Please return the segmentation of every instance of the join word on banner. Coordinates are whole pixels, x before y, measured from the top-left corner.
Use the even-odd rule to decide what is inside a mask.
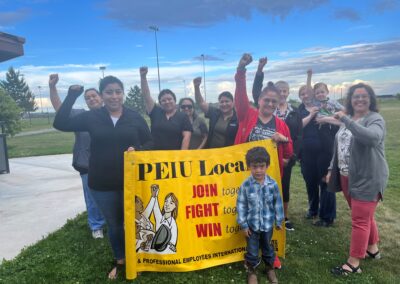
[[[197,270],[243,260],[246,247],[245,237],[236,221],[236,205],[237,195],[241,184],[250,174],[245,161],[245,156],[248,150],[257,146],[265,147],[270,155],[271,160],[267,173],[282,187],[276,146],[271,140],[265,140],[216,149],[194,150],[125,152],[124,177],[125,181],[124,190],[126,259],[126,279],[134,279],[139,271],[181,272]],[[272,241],[278,255],[284,258],[285,244],[285,230],[274,230]]]

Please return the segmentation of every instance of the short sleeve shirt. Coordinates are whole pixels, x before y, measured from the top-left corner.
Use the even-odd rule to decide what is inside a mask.
[[[248,138],[248,141],[257,141],[267,139],[269,139],[275,134],[276,130],[276,126],[275,117],[271,117],[273,118],[268,122],[264,124],[259,118],[257,122],[257,123],[253,129],[252,130]]]
[[[157,105],[155,105],[153,109],[149,115],[151,120],[151,132],[153,140],[155,146],[154,150],[177,150],[181,149],[182,141],[183,137],[182,132],[184,131],[188,131],[192,132],[192,126],[190,121],[187,115],[183,113],[176,111],[174,115],[168,119],[167,118],[165,112],[162,108]]]
[[[191,137],[189,149],[197,149],[200,145],[203,140],[203,139],[208,133],[208,129],[204,119],[201,117],[197,116],[194,120],[192,125],[193,129],[192,135]]]

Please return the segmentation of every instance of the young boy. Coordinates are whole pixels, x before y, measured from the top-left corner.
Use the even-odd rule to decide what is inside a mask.
[[[262,255],[262,259],[265,263],[267,276],[270,283],[279,283],[273,268],[273,262],[275,257],[273,248],[271,242],[274,224],[275,223],[278,230],[282,229],[282,224],[284,217],[283,205],[277,184],[273,179],[265,173],[270,164],[270,157],[264,147],[254,147],[247,152],[246,157],[246,163],[251,172],[251,176],[246,179],[241,186],[238,194],[237,205],[237,211],[238,215],[237,220],[242,229],[247,241],[247,251],[245,255],[245,266],[248,271],[248,283],[257,283],[257,276],[255,270],[261,261],[259,257],[259,249],[261,249]]]

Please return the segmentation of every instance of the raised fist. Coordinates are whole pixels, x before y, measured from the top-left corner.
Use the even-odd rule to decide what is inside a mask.
[[[59,80],[58,74],[51,74],[49,77],[49,87],[55,87]]]
[[[239,68],[243,68],[245,67],[253,61],[252,56],[248,53],[244,53],[241,58],[239,62],[238,68],[239,66]]]
[[[74,85],[70,86],[68,91],[68,95],[71,95],[77,98],[78,97],[83,93],[84,87],[80,85]]]
[[[202,81],[202,78],[201,77],[197,77],[193,79],[193,81],[194,87],[199,87]]]
[[[267,57],[263,57],[259,59],[258,70],[258,71],[262,71],[264,67],[267,63],[268,60]]]
[[[140,68],[140,76],[146,76],[148,72],[148,67],[147,66],[143,66],[141,67]]]

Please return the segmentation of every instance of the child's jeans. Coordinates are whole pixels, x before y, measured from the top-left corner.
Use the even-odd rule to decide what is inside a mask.
[[[247,251],[245,257],[246,265],[251,268],[256,268],[260,263],[259,253],[259,249],[261,249],[262,255],[262,260],[267,264],[272,266],[275,256],[273,246],[271,245],[271,241],[273,230],[266,232],[260,232],[262,231],[255,232],[251,230],[251,234],[249,238],[246,238],[247,244]]]

